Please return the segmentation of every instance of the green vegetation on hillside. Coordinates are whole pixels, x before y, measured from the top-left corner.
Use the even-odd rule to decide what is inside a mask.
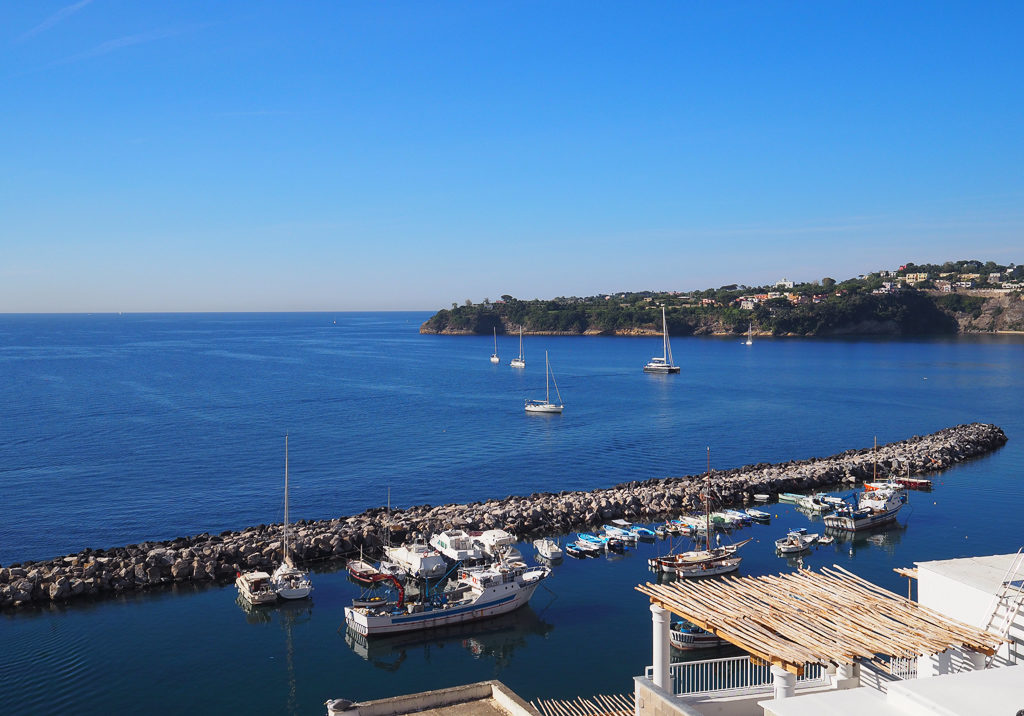
[[[924,292],[906,284],[910,277],[931,289],[938,275],[957,276],[981,270],[1009,281],[1024,277],[1023,267],[1004,267],[990,262],[962,261],[936,265],[905,264],[896,271],[876,273],[839,282],[829,276],[818,282],[781,286],[751,287],[732,285],[686,293],[672,292],[625,292],[587,297],[560,297],[549,300],[521,300],[506,294],[497,302],[453,304],[430,317],[420,329],[425,333],[468,333],[481,334],[514,332],[521,326],[527,333],[627,333],[661,332],[661,305],[666,307],[669,334],[676,335],[745,333],[750,323],[757,332],[781,335],[898,334],[950,334],[958,331],[957,316],[979,317],[986,298],[953,293]]]

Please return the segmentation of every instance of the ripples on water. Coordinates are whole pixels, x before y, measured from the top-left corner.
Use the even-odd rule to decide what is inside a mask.
[[[733,339],[675,339],[673,350],[683,374],[651,377],[639,369],[660,348],[658,339],[525,337],[528,368],[516,372],[507,366],[518,340],[499,337],[500,366],[490,365],[491,337],[418,336],[417,328],[428,314],[274,314],[270,315],[0,316],[0,484],[5,512],[0,528],[0,563],[281,520],[284,433],[290,436],[291,510],[296,518],[331,518],[385,503],[388,487],[395,506],[480,500],[512,494],[603,487],[625,481],[703,472],[707,445],[716,468],[825,455],[977,420],[1002,425],[1011,441],[995,455],[946,472],[931,494],[913,494],[906,529],[814,551],[805,561],[815,566],[837,562],[899,592],[906,587],[890,570],[920,560],[1017,550],[1022,502],[1024,343],[1020,338],[885,341],[759,340],[750,348]],[[499,677],[529,698],[631,690],[630,680],[649,661],[649,614],[631,586],[647,579],[646,552],[665,548],[659,544],[613,560],[567,561],[521,615],[492,629],[380,645],[363,655],[336,630],[355,588],[336,572],[319,572],[312,606],[303,618],[278,610],[256,618],[235,606],[233,588],[186,589],[0,616],[0,710],[30,713],[73,707],[77,713],[124,712],[145,704],[149,713],[234,709],[263,713],[313,713],[330,697],[366,698]],[[809,524],[788,506],[776,506],[771,527],[752,527],[743,572],[764,573],[793,567],[774,555],[770,543],[787,528]],[[544,394],[543,351],[547,349],[567,409],[562,416],[526,416],[522,400]],[[600,634],[641,634],[635,639],[615,637],[616,659],[588,646]],[[178,699],[154,704],[153,694],[173,687]]]

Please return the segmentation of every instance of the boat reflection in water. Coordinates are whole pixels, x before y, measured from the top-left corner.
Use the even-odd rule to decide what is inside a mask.
[[[834,546],[837,551],[846,552],[852,555],[861,550],[882,548],[890,554],[894,553],[896,545],[900,543],[903,533],[907,530],[907,525],[896,522],[889,523],[855,532],[827,527],[824,534],[834,537]],[[827,546],[823,546],[819,549],[827,549]]]
[[[359,656],[378,668],[389,671],[397,671],[410,652],[421,650],[427,654],[433,648],[438,648],[457,643],[478,658],[493,657],[498,665],[506,665],[516,648],[525,647],[529,636],[546,636],[554,627],[540,618],[528,604],[516,611],[484,620],[425,630],[373,637],[369,639],[350,628],[344,628],[344,638],[349,647]]]
[[[273,604],[253,605],[239,595],[236,602],[242,608],[247,623],[255,625],[277,622],[284,632],[285,653],[286,659],[285,665],[287,676],[288,691],[284,713],[289,715],[298,714],[297,685],[294,664],[294,651],[292,635],[293,627],[310,622],[312,615],[312,599],[287,600]]]

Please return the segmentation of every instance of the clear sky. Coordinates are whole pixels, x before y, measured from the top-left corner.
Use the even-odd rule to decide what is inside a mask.
[[[436,309],[467,298],[582,296],[621,290],[708,288],[725,284],[842,278],[903,263],[969,258],[1021,263],[1024,250],[1024,2],[999,2],[536,2],[136,2],[129,0],[36,0],[0,3],[0,307],[2,312]]]

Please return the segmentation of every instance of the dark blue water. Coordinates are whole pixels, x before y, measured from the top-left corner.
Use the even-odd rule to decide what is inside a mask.
[[[1014,551],[1019,547],[1024,455],[1024,340],[1017,336],[930,340],[760,340],[748,348],[733,339],[675,339],[673,347],[681,376],[646,376],[639,368],[661,348],[659,339],[526,337],[526,371],[508,368],[518,340],[499,338],[502,366],[490,365],[491,338],[419,336],[424,313],[109,316],[0,316],[0,498],[0,564],[78,551],[281,520],[284,433],[290,433],[291,511],[295,518],[332,518],[383,504],[389,487],[394,505],[466,501],[546,490],[582,489],[703,470],[707,445],[717,468],[825,455],[977,420],[1001,425],[1011,442],[994,455],[944,473],[932,494],[913,494],[904,528],[815,551],[804,564],[838,563],[899,592],[906,586],[891,568],[926,559]],[[315,713],[329,696],[362,699],[498,677],[528,698],[630,691],[632,678],[650,661],[649,612],[633,586],[648,579],[646,556],[666,545],[651,545],[620,558],[564,563],[527,609],[489,625],[354,646],[341,630],[343,604],[359,591],[338,573],[318,572],[313,602],[249,615],[234,603],[234,588],[193,588],[0,616],[0,703],[13,712],[73,707],[83,714],[128,711],[143,703],[154,713],[240,709],[255,713]],[[753,575],[794,568],[772,552],[772,540],[808,519],[781,505],[771,526],[751,527],[742,571]],[[522,399],[544,395],[543,350],[548,350],[566,409],[562,416],[528,416]]]

